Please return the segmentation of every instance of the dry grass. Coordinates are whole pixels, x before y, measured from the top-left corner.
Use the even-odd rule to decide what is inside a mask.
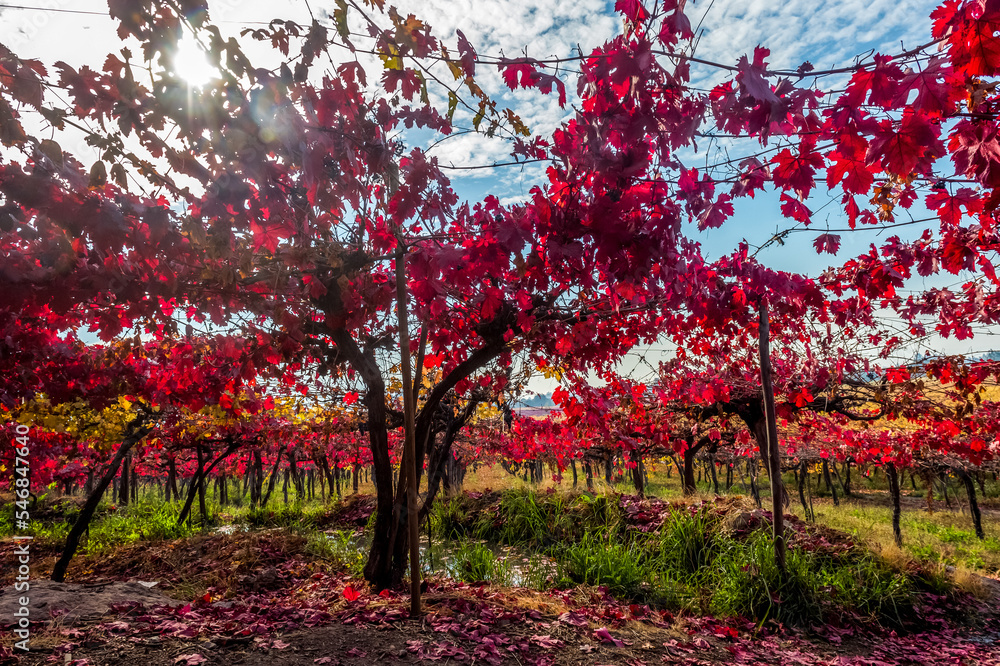
[[[912,559],[910,555],[904,550],[895,545],[895,543],[891,543],[886,545],[881,546],[878,551],[880,555],[892,568],[900,570],[905,569]]]
[[[992,596],[991,590],[984,584],[982,576],[959,564],[952,572],[952,579],[954,583],[959,589],[980,599],[985,600]]]

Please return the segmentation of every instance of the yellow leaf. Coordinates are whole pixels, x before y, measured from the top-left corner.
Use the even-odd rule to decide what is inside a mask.
[[[386,47],[385,52],[379,56],[387,70],[394,71],[403,71],[403,63],[401,57],[399,57],[399,49],[395,44],[389,43]]]

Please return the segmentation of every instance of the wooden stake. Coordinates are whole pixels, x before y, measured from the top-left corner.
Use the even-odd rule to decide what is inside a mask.
[[[413,619],[421,614],[419,552],[419,533],[417,495],[417,466],[415,446],[415,411],[410,352],[410,339],[408,327],[407,292],[405,269],[405,251],[401,233],[397,237],[398,251],[396,262],[396,276],[397,308],[401,362],[402,388],[404,407],[404,454],[407,495],[407,522],[410,556],[411,602],[410,615]]]
[[[780,571],[785,572],[785,551],[783,517],[783,487],[776,424],[774,396],[769,355],[769,319],[766,301],[762,296],[759,306],[759,345],[761,382],[767,429],[768,473],[771,487],[773,536],[776,563]]]

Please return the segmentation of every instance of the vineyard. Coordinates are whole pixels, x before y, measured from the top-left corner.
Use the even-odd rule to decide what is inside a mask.
[[[32,57],[0,42],[0,580],[0,660],[29,664],[337,664],[443,662],[506,664],[1000,664],[1000,354],[989,347],[1000,323],[1000,94],[1000,5],[990,0],[947,0],[917,21],[924,41],[889,50],[859,46],[847,64],[824,66],[828,53],[789,65],[782,42],[736,58],[710,53],[712,9],[684,0],[621,0],[603,10],[610,31],[602,44],[562,44],[564,55],[508,57],[378,0],[301,4],[307,19],[213,20],[233,7],[194,0],[109,0],[106,11],[10,6],[10,11],[96,16],[114,29],[113,45],[72,62]],[[455,165],[456,144],[483,159]]]

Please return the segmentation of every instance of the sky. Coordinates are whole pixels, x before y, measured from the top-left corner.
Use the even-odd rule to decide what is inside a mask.
[[[730,65],[759,45],[769,48],[772,68],[794,69],[808,59],[818,70],[847,65],[874,52],[893,53],[930,41],[930,13],[937,3],[930,0],[842,0],[823,2],[815,0],[702,0],[687,3],[687,14],[700,33],[696,56]],[[435,35],[454,46],[456,31],[460,29],[482,55],[571,56],[599,45],[622,28],[611,3],[592,0],[396,0],[401,14],[413,13],[432,27]],[[107,16],[107,4],[101,0],[25,0],[0,3],[0,39],[20,56],[50,63],[60,60],[100,67],[107,53],[120,48],[115,22]],[[227,34],[238,35],[242,28],[259,27],[274,17],[309,23],[310,11],[322,18],[334,5],[328,0],[209,0],[211,19]],[[708,256],[718,256],[732,250],[742,238],[757,246],[788,225],[778,214],[777,196],[737,201],[736,215],[722,228],[699,236]],[[543,95],[535,91],[508,91],[496,71],[479,66],[477,81],[487,93],[516,110],[537,135],[547,136],[573,113],[575,82],[567,71],[569,105],[560,109],[555,95]],[[473,202],[494,193],[506,204],[524,200],[532,186],[542,183],[542,167],[527,166],[466,171],[459,169],[449,171],[459,195]],[[811,244],[815,234],[847,225],[835,204],[814,215],[816,233],[795,233],[782,245],[775,244],[758,256],[769,267],[815,275],[830,262],[828,256],[817,256]],[[432,151],[444,166],[465,167],[509,161],[509,147],[504,141],[465,133],[436,144]],[[886,234],[868,230],[845,235],[838,260],[866,251],[870,243],[880,243]],[[701,152],[683,155],[692,167],[706,163],[739,146],[702,143]],[[645,367],[639,356],[658,359],[667,347],[656,345],[632,355],[622,367]],[[721,78],[717,71],[694,68],[694,86],[709,87]],[[251,59],[274,57],[260,45],[247,45]],[[942,349],[953,352],[970,350],[969,343],[939,342]],[[63,148],[86,155],[92,149],[82,144]],[[987,338],[972,345],[977,350],[991,349],[992,340]],[[906,234],[920,234],[921,225],[906,228]],[[835,86],[838,81],[823,79],[821,86]],[[416,135],[406,138],[418,143],[424,138]],[[911,214],[925,216],[918,206]]]

